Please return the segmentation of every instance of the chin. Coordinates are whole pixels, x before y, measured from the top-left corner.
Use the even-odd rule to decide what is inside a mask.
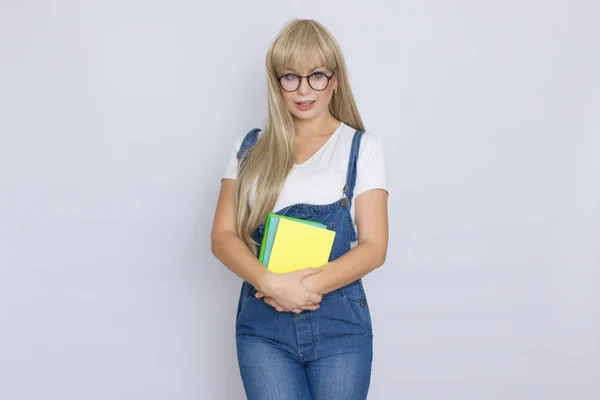
[[[295,119],[304,120],[308,120],[313,119],[319,116],[323,113],[323,110],[311,110],[307,112],[299,112],[295,110],[294,111],[290,111],[292,115]]]
[[[312,115],[312,113],[301,113],[300,115],[296,114],[292,114],[295,119],[304,120],[309,120],[314,118],[318,115]]]

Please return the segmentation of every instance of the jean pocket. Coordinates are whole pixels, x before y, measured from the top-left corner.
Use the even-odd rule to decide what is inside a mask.
[[[240,294],[237,305],[236,320],[236,322],[239,317],[239,315],[241,311],[244,299],[244,296]]]
[[[360,281],[359,283],[347,288],[344,288],[342,292],[342,297],[347,309],[357,324],[370,335],[372,335],[372,322],[370,312],[366,295]]]
[[[250,296],[248,290],[243,285],[240,291],[237,305],[236,320],[236,325],[239,321],[240,315],[245,307],[249,296]]]

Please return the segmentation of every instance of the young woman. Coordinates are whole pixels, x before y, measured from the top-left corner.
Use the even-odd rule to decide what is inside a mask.
[[[247,398],[251,400],[286,400],[290,399],[341,400],[365,399],[369,388],[372,362],[373,335],[369,308],[361,278],[385,262],[388,238],[387,201],[387,174],[384,148],[380,139],[371,133],[366,133],[349,85],[345,63],[337,42],[321,24],[311,20],[295,20],[286,25],[268,51],[266,61],[269,94],[268,101],[269,116],[264,130],[254,129],[239,137],[233,148],[222,184],[212,230],[212,252],[223,264],[243,280],[236,317],[236,338],[239,367]],[[325,223],[336,235],[329,262],[318,269],[309,268],[285,274],[271,273],[257,258],[268,212]]]

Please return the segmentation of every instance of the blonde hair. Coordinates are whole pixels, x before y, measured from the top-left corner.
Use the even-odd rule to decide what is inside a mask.
[[[364,126],[356,105],[347,77],[346,66],[338,43],[328,31],[319,23],[313,20],[305,20],[294,19],[285,26],[271,46],[266,57],[266,66],[268,78],[268,117],[263,133],[240,167],[236,192],[236,228],[238,235],[255,255],[257,243],[252,239],[253,232],[265,219],[268,213],[272,212],[284,182],[294,164],[294,144],[295,136],[293,118],[283,101],[277,77],[286,70],[301,71],[306,68],[324,67],[336,73],[338,86],[330,101],[330,112],[338,120],[355,129],[364,131]],[[248,200],[252,192],[254,195],[252,208],[248,207]]]

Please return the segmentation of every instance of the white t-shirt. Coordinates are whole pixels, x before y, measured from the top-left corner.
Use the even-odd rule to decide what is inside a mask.
[[[341,199],[343,195],[342,191],[346,181],[351,146],[355,130],[342,122],[327,141],[310,159],[299,165],[294,165],[286,179],[273,211],[276,212],[290,205],[301,203],[316,204],[329,204]],[[387,172],[386,155],[382,141],[373,134],[365,132],[362,138],[359,151],[357,165],[357,176],[354,194],[354,198],[367,190],[379,188],[387,190]],[[231,152],[223,178],[236,179],[238,165],[237,154],[245,134],[237,139]],[[350,211],[354,222],[355,217],[354,200]],[[250,207],[253,200],[252,195],[249,200]]]

